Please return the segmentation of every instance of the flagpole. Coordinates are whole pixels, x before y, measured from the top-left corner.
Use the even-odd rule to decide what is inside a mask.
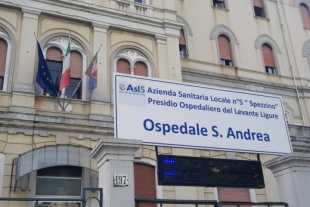
[[[77,91],[84,78],[87,74],[85,73],[84,75],[79,82],[71,96],[66,105],[64,108],[65,111],[67,107],[71,101],[73,97]],[[102,44],[101,44],[98,50],[95,54],[96,55],[100,50],[102,46]]]
[[[63,102],[62,110],[65,111],[67,107],[68,103],[65,107],[66,98],[65,95],[66,97],[65,93],[66,95],[65,91],[66,93],[66,88],[63,88],[61,91],[62,98]],[[71,40],[71,30],[69,30],[69,31],[68,46]],[[70,47],[70,51],[71,53],[71,49]],[[62,67],[62,71],[63,73],[63,69]]]
[[[56,96],[57,94],[57,101],[56,101],[63,111],[63,108],[60,102],[60,98],[57,91]],[[37,42],[40,44],[38,40],[35,32],[34,31],[34,36]],[[40,47],[41,47],[41,46],[40,45]],[[44,58],[45,58],[45,57],[44,56]]]
[[[71,101],[73,97],[77,91],[79,87],[82,82],[82,81],[87,74],[84,74],[84,75],[79,82],[71,96],[66,105],[64,108],[65,111],[67,107]]]

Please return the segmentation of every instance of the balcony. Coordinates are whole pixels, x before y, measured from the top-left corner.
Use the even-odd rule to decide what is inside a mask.
[[[115,0],[117,1],[112,1],[111,6],[112,8],[126,12],[128,12],[144,16],[148,16],[152,17],[153,16],[153,12],[152,1],[150,0],[143,0],[142,3],[132,0]]]

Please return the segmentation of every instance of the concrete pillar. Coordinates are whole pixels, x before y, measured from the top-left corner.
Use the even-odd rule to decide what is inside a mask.
[[[168,65],[167,62],[168,64],[167,41],[167,37],[163,35],[155,35],[155,39],[157,44],[158,56],[158,60],[162,60],[158,62],[158,73],[154,76],[163,79],[169,79],[169,72],[167,69]]]
[[[0,187],[1,185],[0,190],[0,197],[2,196],[3,182],[4,175],[5,173],[4,174],[5,162],[5,154],[1,153],[0,154]]]
[[[22,8],[23,16],[23,20],[22,22],[20,48],[19,52],[18,71],[15,71],[17,75],[17,81],[14,85],[12,90],[13,94],[12,103],[10,110],[11,111],[22,113],[35,113],[35,109],[34,105],[35,99],[35,89],[34,84],[35,76],[34,72],[36,63],[35,62],[37,55],[36,44],[36,40],[34,36],[34,31],[37,35],[38,22],[38,18],[40,14],[40,11],[29,9]]]
[[[169,79],[172,80],[178,81],[182,81],[182,77],[181,62],[179,51],[179,41],[178,36],[167,36],[167,49],[169,56],[168,62],[168,66],[167,70],[169,71]]]
[[[181,81],[182,81],[181,62],[181,60],[179,50],[179,40],[180,30],[183,24],[168,20],[164,20],[165,29],[166,37],[166,43],[167,53],[169,57],[168,60],[168,64],[167,68],[165,68],[168,72],[169,78],[170,80]]]
[[[290,207],[294,207],[309,206],[310,200],[309,192],[310,180],[310,153],[293,152],[266,162],[264,165],[272,171],[277,181],[279,193],[280,198],[281,202],[287,202]]]
[[[141,140],[120,139],[108,138],[102,138],[99,142],[94,148],[91,153],[91,155],[97,162],[98,167],[99,171],[99,187],[103,189],[103,207],[135,207],[134,196],[134,169],[133,162],[135,153],[141,146]],[[114,186],[113,178],[115,174],[123,174],[128,175],[128,186],[120,187]]]
[[[90,119],[94,120],[105,121],[113,121],[110,113],[110,106],[111,102],[110,98],[108,94],[110,93],[109,88],[111,87],[108,87],[110,83],[111,77],[111,73],[108,68],[108,64],[107,53],[108,48],[107,31],[110,26],[105,24],[99,23],[93,23],[93,29],[94,35],[93,48],[94,48],[93,52],[94,56],[102,44],[100,51],[98,53],[98,59],[97,68],[98,72],[97,87],[93,92],[91,97],[90,108]]]

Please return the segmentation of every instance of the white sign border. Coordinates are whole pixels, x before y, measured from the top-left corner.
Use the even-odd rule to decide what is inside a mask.
[[[242,94],[255,95],[263,97],[273,98],[276,99],[280,99],[281,106],[283,114],[283,117],[285,117],[283,106],[282,97],[280,96],[275,96],[277,95],[271,96],[253,92],[251,93],[247,92],[243,92],[239,90],[230,90],[221,88],[213,87],[209,87],[201,85],[174,81],[165,80],[161,79],[144,77],[134,76],[116,73],[114,73],[114,129],[114,134],[115,138],[120,138],[118,137],[117,118],[118,114],[117,113],[117,85],[116,87],[117,80],[116,82],[117,77],[125,77],[135,79],[139,79],[166,83],[180,85],[193,87],[206,89],[213,90],[217,90],[221,91],[237,93]],[[156,142],[142,142],[143,145],[154,146],[158,146],[175,147],[179,148],[202,149],[207,150],[224,151],[228,151],[245,153],[264,154],[284,155],[287,153],[279,152],[264,151],[254,150],[245,150],[228,148],[208,147],[199,146],[191,145],[185,145],[171,144]],[[293,152],[293,150],[289,133],[287,123],[284,118],[283,120],[284,122],[286,127],[286,131],[290,147],[291,152]]]

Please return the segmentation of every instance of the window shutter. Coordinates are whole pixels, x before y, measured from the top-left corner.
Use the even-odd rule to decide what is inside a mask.
[[[273,57],[272,48],[269,46],[265,44],[263,45],[262,46],[262,50],[264,61],[266,67],[270,67],[275,68],[274,58]]]
[[[135,193],[135,198],[151,198],[156,199],[156,190],[155,171],[155,167],[148,165],[135,163],[134,166],[134,173]],[[141,202],[140,207],[155,207],[158,205],[154,204],[142,203]]]
[[[257,7],[263,8],[263,4],[262,0],[253,0],[253,4],[256,8]]]
[[[6,64],[7,53],[7,49],[8,47],[7,43],[4,39],[0,39],[0,77],[4,77]],[[0,87],[1,89],[1,85]]]
[[[62,51],[59,49],[55,47],[52,47],[48,49],[46,53],[46,59],[49,60],[57,61],[62,62],[63,60],[62,55]]]
[[[148,72],[147,67],[145,63],[138,61],[140,62],[138,62],[135,64],[134,75],[141,76],[149,77],[148,76]]]
[[[79,78],[79,80],[82,76],[83,70],[83,61],[82,56],[79,52],[75,51],[71,51],[70,54],[70,69],[71,77],[74,78]]]
[[[247,202],[251,202],[249,191],[248,189],[230,188],[218,188],[218,195],[219,201],[234,201]],[[231,206],[225,205],[222,206],[225,207],[229,207]],[[251,206],[247,206],[243,205],[242,207],[249,207]]]
[[[186,45],[184,34],[183,29],[180,30],[179,43],[181,45]]]
[[[221,34],[218,38],[218,43],[220,55],[220,59],[231,60],[232,60],[230,44],[230,42],[228,38],[222,35]]]
[[[131,74],[130,65],[130,64],[127,60],[123,59],[119,59],[117,62],[117,71],[118,73]]]
[[[302,16],[303,22],[304,27],[310,28],[310,19],[309,10],[307,6],[303,4],[300,4],[300,11]]]

